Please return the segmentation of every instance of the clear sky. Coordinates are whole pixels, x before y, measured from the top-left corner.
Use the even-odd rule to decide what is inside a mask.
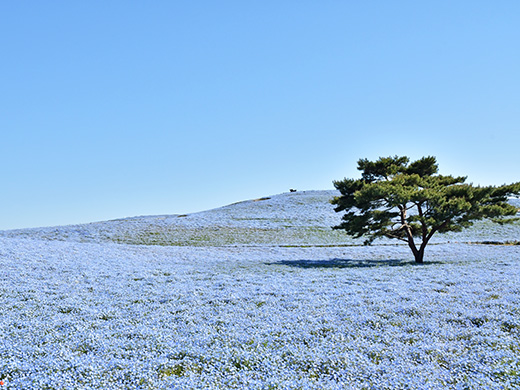
[[[0,229],[72,224],[141,215],[186,213],[200,211],[247,199],[285,192],[291,189],[333,189],[332,180],[358,176],[357,159],[406,154],[413,159],[428,155],[436,156],[443,174],[468,175],[468,181],[486,186],[520,181],[520,2],[516,0],[486,1],[341,1],[337,0],[165,1],[20,1],[0,2],[0,162],[1,166]]]

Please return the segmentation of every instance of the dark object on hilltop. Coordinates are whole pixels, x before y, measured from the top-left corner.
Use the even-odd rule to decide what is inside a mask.
[[[290,192],[297,192],[297,190],[295,189],[290,189]]]
[[[335,212],[346,212],[340,225],[332,228],[345,230],[347,234],[357,237],[368,236],[364,244],[369,244],[379,237],[395,238],[406,242],[412,251],[417,263],[423,262],[425,248],[434,233],[457,232],[472,225],[473,221],[487,218],[497,222],[511,222],[518,219],[499,219],[505,216],[514,216],[517,212],[517,208],[507,203],[508,196],[520,194],[520,182],[508,185],[480,187],[465,183],[466,177],[458,177],[438,175],[438,166],[435,157],[424,157],[410,164],[409,157],[392,157],[380,158],[374,162],[364,159],[358,160],[358,170],[362,171],[362,179],[347,179],[332,182],[341,194],[330,202],[336,206]],[[419,238],[420,245],[416,245],[414,238]]]

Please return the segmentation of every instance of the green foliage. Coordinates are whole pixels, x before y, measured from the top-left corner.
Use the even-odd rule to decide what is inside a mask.
[[[382,157],[375,162],[364,159],[358,160],[358,169],[362,172],[361,179],[346,179],[333,182],[342,195],[332,199],[336,212],[345,212],[342,223],[334,228],[345,230],[347,234],[358,238],[362,236],[367,237],[366,244],[372,243],[376,238],[383,237],[399,239],[408,243],[418,263],[423,261],[424,249],[434,233],[457,232],[472,225],[474,220],[489,219],[498,223],[505,221],[502,217],[515,215],[518,209],[507,202],[507,196],[520,195],[520,182],[508,185],[483,187],[465,183],[467,177],[439,176],[436,158],[431,156],[425,157],[411,163],[408,157]],[[416,246],[414,238],[420,238],[420,246]]]

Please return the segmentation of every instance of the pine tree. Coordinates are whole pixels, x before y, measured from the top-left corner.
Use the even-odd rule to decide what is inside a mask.
[[[358,160],[358,169],[362,172],[361,179],[347,179],[332,182],[341,195],[331,201],[336,207],[335,212],[347,212],[342,216],[343,223],[332,228],[344,230],[348,234],[357,238],[364,236],[368,238],[364,244],[370,244],[378,237],[394,238],[406,242],[412,251],[417,263],[422,263],[426,246],[435,233],[457,232],[472,225],[475,220],[490,219],[496,222],[510,222],[517,219],[503,219],[503,217],[516,215],[518,209],[507,202],[508,196],[520,194],[520,182],[508,185],[483,187],[466,184],[466,177],[445,176],[437,174],[438,166],[435,157],[424,157],[411,163],[408,157],[380,157],[376,162],[364,159]]]

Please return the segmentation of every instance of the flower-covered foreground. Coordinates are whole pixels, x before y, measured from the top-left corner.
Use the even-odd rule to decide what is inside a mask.
[[[0,377],[6,389],[444,389],[519,389],[520,383],[520,247],[439,243],[428,248],[426,265],[414,266],[406,246],[345,247],[168,247],[29,240],[18,238],[0,238]]]

